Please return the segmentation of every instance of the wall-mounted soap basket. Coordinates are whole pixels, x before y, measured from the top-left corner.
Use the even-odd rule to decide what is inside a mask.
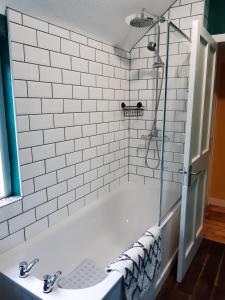
[[[123,101],[121,104],[122,111],[123,109],[124,117],[134,117],[143,116],[144,114],[144,107],[142,103],[143,102],[138,102],[136,106],[127,106]]]

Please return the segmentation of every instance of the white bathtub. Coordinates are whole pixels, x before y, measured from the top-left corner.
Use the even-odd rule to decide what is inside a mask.
[[[50,294],[45,294],[42,292],[43,284],[42,278],[44,274],[52,274],[58,270],[62,271],[64,275],[69,273],[86,258],[90,258],[96,262],[97,266],[103,269],[142,235],[145,230],[158,223],[159,209],[159,184],[145,185],[127,183],[124,186],[91,204],[66,220],[40,234],[31,240],[11,250],[0,256],[0,272],[42,299],[85,300],[99,300],[104,298],[109,292],[120,280],[120,275],[113,271],[105,280],[94,286],[83,289],[63,289],[56,286]],[[163,255],[162,271],[155,289],[159,288],[172,263],[177,250],[178,241],[179,203],[175,205],[177,195],[173,191],[168,193],[168,202],[173,208],[162,223],[162,243]],[[29,277],[22,279],[18,276],[18,263],[23,260],[30,261],[37,257],[41,260],[31,272]]]

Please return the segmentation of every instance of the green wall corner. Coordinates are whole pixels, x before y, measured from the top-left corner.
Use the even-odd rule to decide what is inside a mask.
[[[225,0],[210,0],[209,4],[208,23],[208,28],[207,28],[210,34],[221,34],[225,33]]]

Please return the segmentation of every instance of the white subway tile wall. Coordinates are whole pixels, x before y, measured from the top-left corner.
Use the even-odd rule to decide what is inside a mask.
[[[141,139],[141,135],[148,134],[153,120],[154,103],[155,75],[151,66],[155,60],[152,53],[145,49],[149,40],[157,36],[153,34],[144,36],[129,53],[93,39],[10,9],[8,9],[9,26],[18,132],[23,193],[23,200],[0,208],[0,253],[5,251],[28,239],[79,210],[119,185],[129,180],[146,184],[160,178],[160,170],[152,170],[145,167],[144,160],[146,143]],[[181,183],[181,176],[176,171],[182,167],[185,131],[188,72],[188,55],[190,51],[188,44],[174,39],[170,45],[169,85],[166,122],[169,141],[165,145],[165,165],[164,179]],[[192,20],[204,18],[204,1],[192,0],[178,0],[166,14],[166,17],[171,19],[189,35]],[[146,109],[143,117],[125,119],[120,108],[121,101],[133,104],[142,101]],[[166,28],[162,26],[160,53],[164,60],[166,53]],[[163,101],[160,101],[158,118],[161,127],[163,116]],[[155,145],[149,150],[149,161],[155,163]]]
[[[10,40],[17,120],[23,192],[24,196],[21,202],[13,203],[0,209],[0,253],[24,240],[28,239],[83,207],[88,203],[95,200],[128,180],[128,121],[123,116],[120,109],[120,101],[129,101],[129,53],[119,50],[87,37],[13,10],[8,8]]]
[[[147,184],[155,180],[160,180],[160,174],[159,167],[155,170],[150,169],[145,167],[145,158],[147,142],[140,137],[143,135],[148,135],[150,131],[154,118],[155,101],[156,95],[155,91],[156,83],[156,72],[152,66],[156,59],[154,52],[150,52],[146,47],[149,41],[153,41],[157,43],[157,28],[142,38],[131,51],[130,88],[130,102],[135,104],[137,100],[142,101],[146,109],[143,117],[130,119],[129,143],[130,141],[129,156],[129,181],[140,182]],[[188,94],[189,61],[190,53],[190,44],[184,40],[180,34],[174,33],[172,29],[170,34],[169,57],[167,104],[165,134],[168,138],[165,143],[164,154],[164,168],[163,179],[172,182],[181,183],[184,177],[179,173],[183,166],[184,140],[185,132],[186,110]],[[178,0],[169,10],[166,14],[166,18],[169,18],[189,36],[191,36],[191,31],[192,21],[196,19],[203,21],[204,13],[204,1],[200,0]],[[167,27],[165,23],[161,24],[160,45],[160,54],[165,63],[166,58],[166,33]],[[153,141],[150,146],[148,157],[148,163],[153,167],[157,165],[157,155],[155,142]],[[164,93],[165,81],[164,81],[159,108],[157,125],[160,130],[162,129]],[[159,146],[161,151],[161,142]]]

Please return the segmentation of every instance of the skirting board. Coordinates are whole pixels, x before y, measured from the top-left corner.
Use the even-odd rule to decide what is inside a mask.
[[[208,198],[208,204],[210,205],[214,205],[222,207],[225,207],[225,200],[221,199],[212,198]]]
[[[212,36],[217,43],[220,43],[225,42],[225,34],[218,34],[216,35],[212,35]]]

